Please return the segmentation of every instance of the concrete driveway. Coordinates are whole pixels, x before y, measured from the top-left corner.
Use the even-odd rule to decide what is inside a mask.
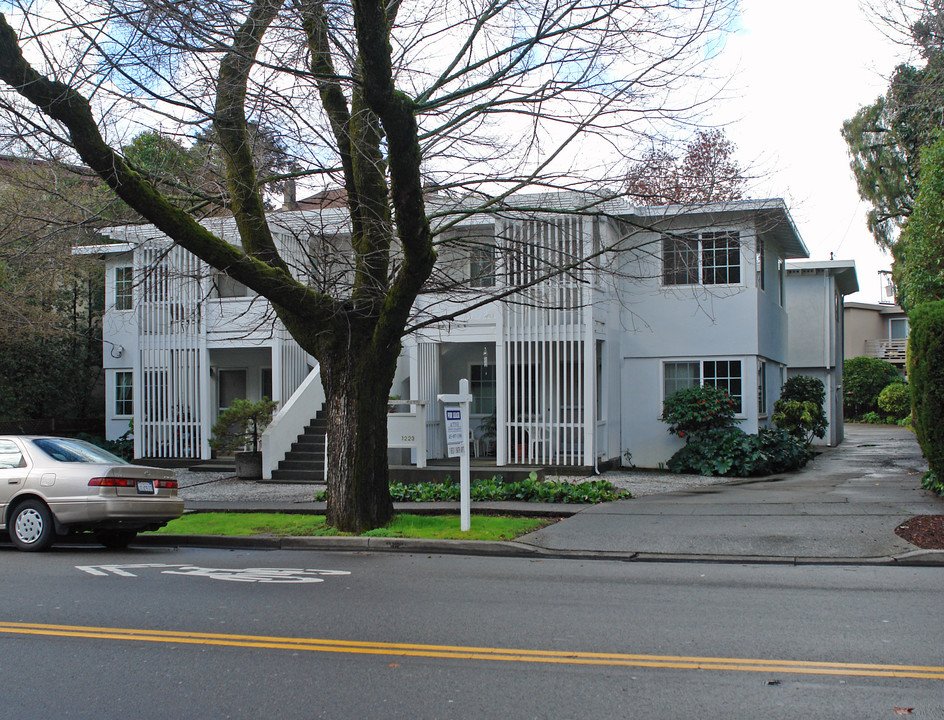
[[[801,471],[763,478],[733,479],[730,483],[590,507],[554,525],[518,539],[547,550],[661,557],[748,560],[856,562],[921,555],[915,547],[894,535],[894,528],[908,517],[921,514],[944,514],[944,500],[920,488],[920,480],[927,467],[913,434],[905,428],[847,424],[845,441],[837,448],[826,448]]]

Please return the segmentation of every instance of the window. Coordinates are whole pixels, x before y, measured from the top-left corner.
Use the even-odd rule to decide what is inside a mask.
[[[478,245],[471,248],[470,259],[470,283],[471,287],[483,288],[495,286],[495,260],[494,247],[490,245]]]
[[[129,371],[118,371],[115,375],[115,414],[119,416],[129,416],[133,415],[133,373]]]
[[[715,232],[702,234],[702,283],[706,285],[731,284],[740,284],[740,261],[739,242],[736,233]]]
[[[734,401],[736,414],[742,413],[742,393],[741,360],[723,360],[707,361],[664,362],[664,378],[663,399],[667,398],[679,390],[700,385],[711,385],[725,390]]]
[[[665,364],[664,369],[664,398],[668,398],[676,392],[689,387],[697,386],[701,384],[701,362],[670,362]]]
[[[472,365],[470,369],[470,390],[473,398],[471,409],[471,414],[488,415],[496,411],[496,390],[495,365]]]
[[[273,397],[273,376],[271,368],[262,368],[260,372],[260,379],[261,395],[271,400]]]
[[[704,285],[739,284],[741,280],[740,247],[739,233],[732,231],[706,232],[664,238],[662,242],[663,276],[663,285],[694,285],[700,282]]]
[[[606,397],[604,385],[604,364],[603,360],[604,346],[604,341],[600,340],[596,340],[595,345],[595,370],[596,392],[596,420],[599,422],[605,420],[605,408],[604,404]]]
[[[735,403],[735,413],[742,413],[742,392],[741,361],[721,360],[719,361],[703,361],[703,384],[713,386],[725,390]]]
[[[759,416],[766,416],[767,414],[766,370],[766,361],[760,361],[758,365],[758,412]]]
[[[663,285],[675,285],[696,284],[698,276],[698,242],[697,237],[686,236],[663,239]]]
[[[117,267],[115,270],[115,310],[132,310],[133,275],[133,267]]]
[[[756,242],[756,253],[755,257],[756,273],[756,280],[758,289],[764,290],[765,288],[766,277],[765,264],[765,249],[763,239],[757,237]]]
[[[889,321],[890,335],[890,339],[895,340],[902,340],[907,339],[909,334],[908,321],[906,318],[896,318]]]

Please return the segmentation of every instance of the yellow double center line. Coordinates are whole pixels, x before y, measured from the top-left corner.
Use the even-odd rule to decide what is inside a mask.
[[[698,657],[513,649],[481,647],[350,641],[324,639],[245,635],[25,623],[0,622],[0,633],[183,644],[242,647],[266,649],[376,655],[399,657],[420,657],[577,665],[617,666],[668,669],[721,670],[749,672],[929,679],[944,679],[944,667],[756,659]]]

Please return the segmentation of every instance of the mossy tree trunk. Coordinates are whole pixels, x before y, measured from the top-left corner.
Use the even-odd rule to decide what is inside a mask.
[[[392,515],[387,468],[387,402],[403,335],[412,305],[436,261],[422,190],[418,136],[413,103],[394,89],[389,34],[392,20],[383,1],[363,0],[354,3],[359,78],[348,100],[331,59],[329,19],[321,2],[298,3],[324,109],[329,117],[343,168],[355,258],[351,297],[335,298],[316,291],[294,278],[277,248],[266,219],[260,183],[253,163],[246,112],[247,84],[266,31],[283,7],[283,0],[255,0],[220,64],[216,87],[214,123],[226,164],[229,203],[240,235],[242,250],[214,235],[168,199],[103,139],[87,99],[70,87],[37,73],[24,59],[15,33],[0,14],[0,77],[35,106],[68,129],[71,143],[86,163],[126,202],[179,245],[271,300],[276,313],[299,344],[320,361],[328,405],[328,522],[342,530],[363,531],[386,523]],[[390,274],[390,251],[396,239],[401,253],[398,269]]]

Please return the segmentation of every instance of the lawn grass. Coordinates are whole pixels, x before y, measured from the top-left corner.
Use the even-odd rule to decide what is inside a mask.
[[[275,513],[188,513],[157,532],[162,534],[234,536],[268,535],[281,536],[349,536],[325,525],[325,516]],[[490,516],[474,516],[471,520],[471,529],[466,532],[460,531],[460,515],[429,515],[398,514],[388,526],[367,532],[364,536],[439,539],[487,540],[491,541],[510,540],[548,525],[552,521],[545,518]]]

